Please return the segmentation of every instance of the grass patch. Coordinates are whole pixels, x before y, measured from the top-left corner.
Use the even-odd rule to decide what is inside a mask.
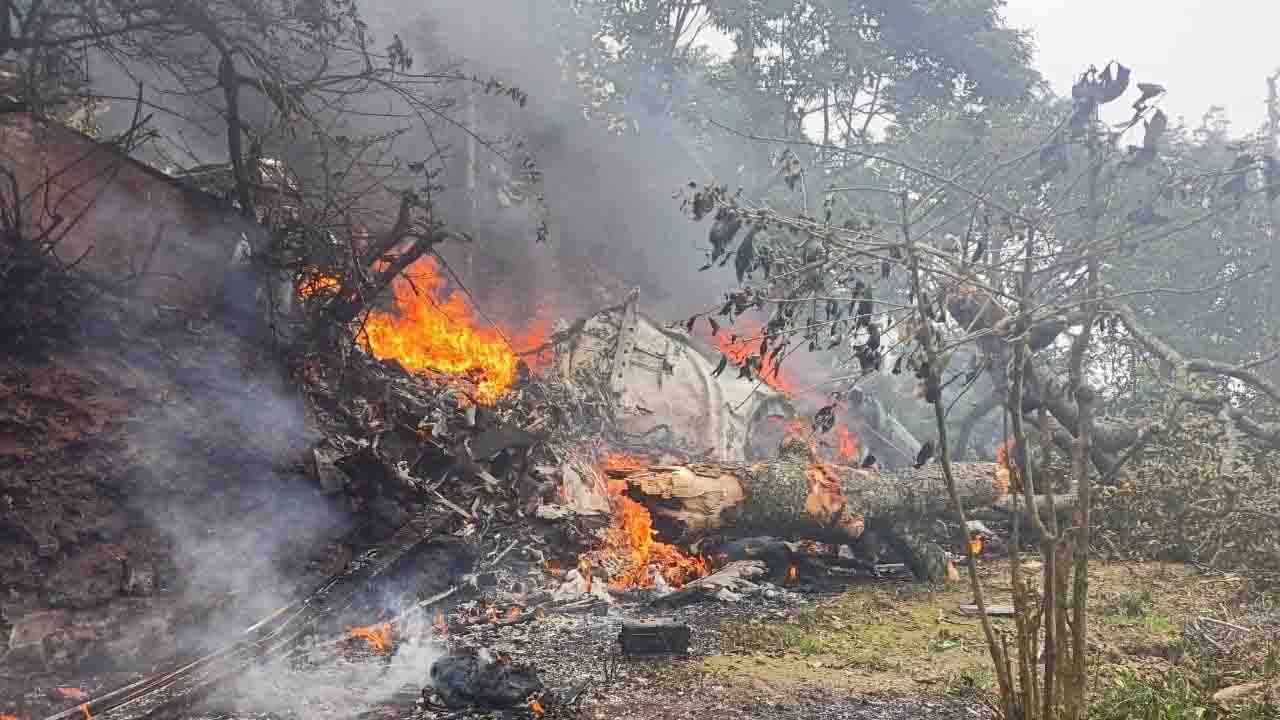
[[[1218,720],[1274,720],[1280,716],[1280,706],[1253,704],[1227,709],[1218,708],[1212,699],[1212,694],[1189,669],[1178,668],[1155,671],[1122,665],[1106,667],[1094,691],[1088,717],[1098,720],[1194,720],[1200,718],[1214,718]]]

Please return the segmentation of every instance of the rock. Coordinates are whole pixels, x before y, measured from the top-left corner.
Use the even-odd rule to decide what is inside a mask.
[[[1235,706],[1255,703],[1280,702],[1280,676],[1264,680],[1232,686],[1218,691],[1213,696],[1213,700],[1217,703],[1228,708]]]

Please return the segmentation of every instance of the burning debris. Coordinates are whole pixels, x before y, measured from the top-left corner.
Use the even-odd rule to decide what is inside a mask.
[[[613,566],[609,587],[618,590],[653,586],[657,575],[649,569],[654,566],[667,585],[678,587],[707,573],[705,560],[687,554],[675,546],[655,539],[652,515],[647,508],[624,494],[625,483],[612,482],[610,486],[615,502],[612,521],[599,554]],[[639,459],[624,455],[614,454],[606,457],[602,463],[605,469],[636,469],[644,465]]]
[[[903,477],[837,466],[836,458],[857,458],[857,436],[835,424],[835,458],[818,459],[821,448],[807,427],[797,423],[781,465],[701,461],[707,454],[742,460],[742,445],[702,443],[701,428],[685,425],[673,439],[649,439],[634,432],[645,407],[667,401],[669,417],[689,415],[680,387],[705,387],[711,363],[688,347],[669,356],[670,371],[689,383],[650,388],[652,370],[626,370],[621,393],[613,385],[612,369],[565,362],[524,377],[511,342],[469,313],[459,297],[447,294],[434,264],[414,269],[427,275],[395,286],[396,310],[373,310],[360,338],[371,354],[352,353],[345,368],[315,357],[300,364],[299,373],[324,440],[306,449],[306,464],[324,495],[364,520],[357,539],[363,547],[317,592],[255,625],[246,637],[201,660],[200,669],[228,681],[253,657],[310,656],[390,664],[420,643],[450,645],[450,652],[430,666],[430,685],[447,707],[515,708],[537,715],[559,706],[544,696],[540,672],[499,652],[479,649],[496,637],[537,626],[549,615],[584,616],[617,623],[623,614],[649,614],[651,605],[676,608],[702,600],[788,602],[824,576],[814,542],[857,543],[872,512],[888,506]],[[149,713],[205,689],[200,673],[176,666],[117,696]],[[689,626],[632,626],[623,645],[638,653],[647,636],[680,653],[691,647]],[[779,391],[740,382],[725,393],[755,401],[753,413],[771,408]],[[655,342],[630,303],[611,314],[633,320],[638,331],[626,343]],[[100,720],[117,720],[113,704],[67,695],[63,700],[91,706]],[[534,344],[546,334],[536,322],[520,343]],[[330,285],[315,277],[308,291],[322,294]],[[926,470],[912,491],[931,486]],[[730,417],[724,427],[753,429]],[[765,528],[779,538],[756,537]],[[59,720],[79,720],[78,711]]]
[[[396,312],[372,311],[362,324],[361,337],[375,357],[394,360],[409,371],[431,373],[444,378],[446,382],[463,382],[470,387],[477,403],[492,404],[516,383],[520,361],[516,354],[518,349],[543,344],[547,335],[546,323],[536,320],[521,333],[504,335],[503,331],[480,320],[461,293],[448,291],[446,280],[434,258],[422,257],[392,283]]]
[[[530,702],[544,688],[535,671],[512,660],[508,655],[483,650],[469,652],[453,653],[443,656],[432,663],[429,672],[431,686],[444,705],[451,708],[476,707],[501,709],[522,706],[534,707]]]
[[[393,640],[390,622],[384,622],[374,625],[348,628],[346,632],[349,638],[362,638],[372,651],[380,653],[388,651],[392,646]]]

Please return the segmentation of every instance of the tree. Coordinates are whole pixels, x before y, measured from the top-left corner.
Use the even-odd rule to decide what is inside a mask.
[[[759,352],[746,361],[755,372],[769,372],[798,349],[842,348],[863,375],[913,373],[918,395],[934,413],[936,438],[922,456],[937,455],[950,486],[949,417],[956,396],[947,390],[972,386],[985,373],[1005,411],[1014,452],[1010,461],[1028,504],[1054,447],[1069,455],[1076,516],[1069,527],[1057,527],[1057,513],[1030,512],[1045,560],[1043,604],[1033,609],[1014,554],[1012,583],[1019,616],[1016,644],[1008,649],[983,621],[1006,710],[1009,717],[1082,717],[1087,704],[1086,602],[1093,487],[1112,483],[1128,460],[1190,410],[1220,414],[1261,447],[1280,449],[1280,426],[1271,421],[1280,393],[1253,368],[1274,354],[1242,341],[1237,348],[1251,359],[1193,357],[1176,348],[1186,333],[1174,332],[1176,304],[1147,313],[1167,293],[1210,298],[1256,275],[1263,255],[1254,248],[1217,244],[1215,252],[1230,253],[1212,285],[1117,288],[1123,270],[1149,253],[1166,252],[1170,238],[1192,236],[1204,225],[1248,224],[1249,215],[1273,201],[1262,158],[1244,151],[1214,167],[1202,153],[1212,145],[1183,148],[1154,101],[1165,89],[1153,83],[1138,83],[1132,118],[1116,127],[1100,122],[1097,112],[1129,91],[1130,70],[1115,63],[1082,74],[1070,103],[1036,103],[1017,113],[979,115],[973,143],[938,142],[942,125],[975,121],[955,112],[903,133],[911,139],[878,151],[741,132],[744,139],[796,152],[813,151],[854,158],[861,164],[859,185],[822,188],[822,213],[813,218],[803,197],[795,214],[776,212],[722,185],[693,185],[684,202],[696,220],[713,217],[709,234],[714,261],[733,262],[742,283],[716,314],[731,318],[750,309],[769,313]],[[1155,416],[1120,418],[1103,416],[1105,397],[1094,388],[1105,376],[1103,334],[1157,365],[1165,399]],[[1175,324],[1206,330],[1201,317],[1179,317]],[[958,529],[967,526],[960,496],[954,496]],[[1041,627],[1046,635],[1045,666],[1037,661]],[[975,603],[984,605],[981,585],[971,572]],[[1033,440],[1039,440],[1039,463],[1032,462]],[[833,200],[853,197],[847,212]],[[788,184],[800,190],[801,169]]]
[[[164,0],[156,2],[32,2],[7,4],[0,33],[0,50],[19,67],[23,106],[39,114],[106,100],[126,100],[142,112],[141,124],[153,130],[148,147],[136,149],[180,172],[196,166],[203,181],[211,177],[208,159],[228,164],[232,199],[245,216],[270,226],[274,243],[254,254],[270,261],[269,273],[288,275],[306,271],[340,278],[340,291],[326,299],[328,315],[341,322],[350,321],[399,272],[449,236],[434,200],[440,189],[438,166],[446,151],[429,143],[432,133],[445,126],[471,132],[457,116],[451,89],[499,95],[522,105],[525,94],[498,81],[466,76],[455,66],[416,71],[414,55],[398,34],[379,45],[354,0],[319,0],[301,3],[278,0],[191,2]],[[191,143],[191,131],[223,138],[211,144],[212,159]],[[112,94],[113,73],[137,85],[136,95]],[[481,144],[501,154],[501,148],[481,139]]]

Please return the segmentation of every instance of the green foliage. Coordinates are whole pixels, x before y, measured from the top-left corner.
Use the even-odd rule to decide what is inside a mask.
[[[1089,717],[1101,720],[1191,720],[1208,716],[1210,712],[1210,701],[1185,673],[1177,672],[1152,673],[1126,666],[1116,666],[1101,681],[1101,685],[1090,708]]]
[[[1128,665],[1107,666],[1097,680],[1097,685],[1089,710],[1089,717],[1098,720],[1194,720],[1200,718],[1213,718],[1219,720],[1273,720],[1280,716],[1280,707],[1261,703],[1249,703],[1227,709],[1217,706],[1212,697],[1217,686],[1196,672],[1195,666],[1156,670]]]

